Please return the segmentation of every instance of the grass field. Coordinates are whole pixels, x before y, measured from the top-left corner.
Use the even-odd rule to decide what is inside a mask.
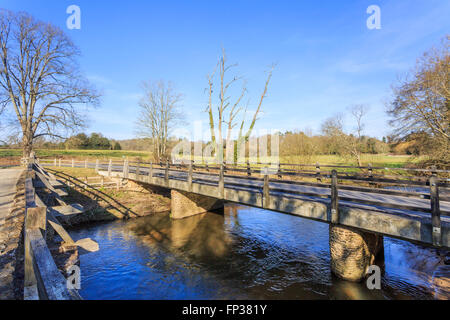
[[[151,153],[146,151],[105,150],[59,150],[37,149],[36,152],[38,158],[57,158],[81,160],[98,158],[104,160],[111,158],[121,159],[127,157],[132,161],[136,160],[151,161]],[[362,161],[363,165],[368,165],[369,163],[373,166],[378,167],[387,167],[394,168],[403,167],[407,165],[412,165],[417,162],[424,159],[405,155],[368,154],[362,154]],[[312,157],[292,156],[287,156],[281,157],[280,162],[285,163],[314,164],[318,162],[322,165],[344,165],[355,166],[356,162],[350,158],[341,157],[336,155],[317,155]],[[15,160],[18,161],[23,153],[20,149],[0,149],[0,162]]]
[[[37,149],[36,152],[37,157],[42,158],[49,158],[60,157],[69,159],[73,158],[76,159],[83,158],[81,159],[92,158],[119,158],[126,157],[133,158],[150,159],[150,153],[145,151],[136,151],[114,150],[61,150],[41,149]],[[0,158],[7,157],[22,157],[22,149],[0,149]]]
[[[363,166],[370,164],[375,167],[383,167],[396,168],[403,167],[408,164],[412,165],[424,159],[425,158],[414,157],[406,155],[397,155],[375,154],[362,154],[361,159]],[[356,166],[357,164],[354,159],[342,157],[335,155],[316,155],[318,156],[306,157],[308,158],[297,156],[282,157],[280,163],[290,163],[313,164],[318,162],[322,165],[341,165]]]

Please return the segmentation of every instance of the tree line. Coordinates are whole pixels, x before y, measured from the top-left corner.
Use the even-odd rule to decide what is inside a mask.
[[[92,133],[88,135],[84,133],[80,133],[61,141],[48,141],[44,138],[35,139],[34,144],[35,148],[51,149],[82,150],[122,150],[122,147],[119,141],[114,140],[106,138],[100,133]]]

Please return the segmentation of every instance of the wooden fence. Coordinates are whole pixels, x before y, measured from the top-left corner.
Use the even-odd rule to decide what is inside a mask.
[[[58,220],[58,215],[63,213],[82,213],[79,205],[67,205],[61,197],[65,192],[61,189],[57,189],[56,186],[62,186],[61,182],[57,180],[54,176],[48,173],[38,163],[31,163],[27,165],[27,177],[25,181],[25,199],[26,197],[24,236],[25,234],[25,267],[24,300],[77,300],[82,299],[77,290],[68,288],[67,281],[58,269],[47,245],[46,239],[47,227],[51,227],[63,240],[63,248],[68,250],[80,247],[90,252],[98,250],[98,245],[90,239],[82,239],[75,242],[70,236]],[[53,198],[62,206],[47,206],[45,202],[40,198],[35,189],[36,185],[41,188],[45,188],[51,198]]]

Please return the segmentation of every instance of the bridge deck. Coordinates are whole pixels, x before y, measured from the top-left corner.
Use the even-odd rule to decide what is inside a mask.
[[[431,213],[422,211],[430,211],[430,200],[399,195],[385,194],[351,190],[339,189],[339,223],[345,225],[369,231],[425,244],[433,244],[432,234]],[[291,181],[273,181],[269,182],[270,194],[268,205],[263,203],[263,181],[252,178],[225,175],[223,199],[229,201],[281,212],[292,214],[329,223],[331,223],[330,188],[295,184]],[[149,167],[140,167],[140,176],[135,175],[136,166],[128,166],[128,178],[142,182],[178,190],[186,191],[218,198],[218,175],[204,172],[193,172],[192,179],[193,185],[188,185],[188,171],[169,170],[169,180],[165,181],[165,168],[152,168],[152,178],[149,177]],[[442,245],[450,248],[450,202],[440,200]],[[114,176],[122,176],[123,166],[113,165],[110,172]],[[106,170],[100,174],[107,175],[108,164],[98,164],[98,170]],[[94,168],[95,164],[89,163],[88,167]],[[426,195],[427,191],[425,188],[422,193]]]

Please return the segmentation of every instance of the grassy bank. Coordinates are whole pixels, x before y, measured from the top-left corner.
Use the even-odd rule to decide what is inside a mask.
[[[170,199],[166,196],[155,193],[133,183],[128,181],[127,185],[119,190],[99,187],[95,190],[88,191],[81,188],[70,188],[69,192],[69,196],[64,199],[69,203],[78,203],[89,209],[84,215],[85,219],[71,221],[71,224],[75,224],[92,221],[99,221],[119,219],[127,217],[135,217],[164,212],[170,210]],[[98,176],[94,169],[76,168],[64,168],[49,168],[49,171],[57,175],[63,180],[68,176],[84,181],[84,177],[93,177]],[[76,184],[83,185],[82,183],[76,181]]]

